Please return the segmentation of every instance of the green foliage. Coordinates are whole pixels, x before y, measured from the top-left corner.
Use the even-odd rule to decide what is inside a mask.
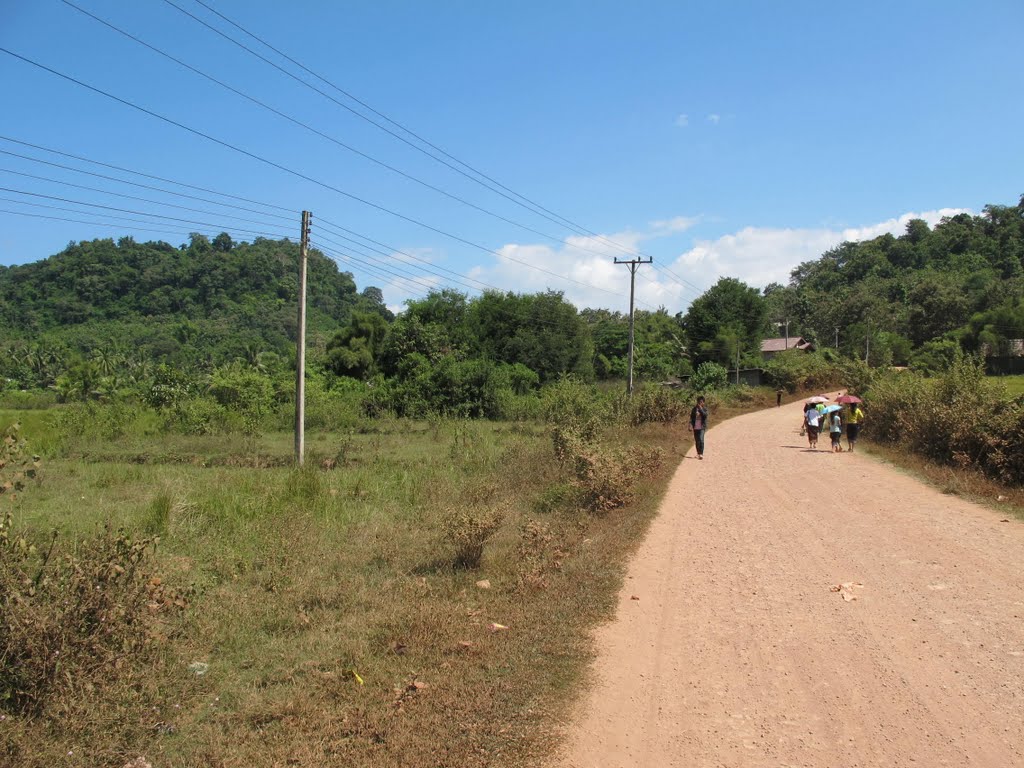
[[[872,433],[881,441],[893,443],[938,462],[963,467],[975,467],[1002,482],[1017,485],[1024,484],[1024,409],[1020,400],[1010,400],[996,381],[985,378],[983,364],[978,359],[963,358],[956,360],[945,373],[928,378],[912,373],[891,375],[876,381],[869,393],[869,414]]]
[[[925,345],[956,332],[965,351],[1000,353],[1007,348],[1008,340],[1024,336],[1024,322],[1019,318],[1024,285],[1024,197],[1017,206],[987,206],[981,216],[961,214],[942,220],[933,230],[922,220],[909,221],[904,236],[885,235],[858,243],[844,243],[793,270],[784,304],[796,325],[790,331],[832,340],[835,327],[840,329],[839,346],[848,357],[865,357],[876,367],[916,360],[931,370],[951,359],[948,347],[933,348],[919,355]]]
[[[689,387],[695,391],[702,392],[723,389],[728,385],[728,370],[723,366],[714,362],[708,361],[700,364],[689,382]]]
[[[741,355],[760,350],[760,343],[763,338],[767,323],[767,306],[759,291],[733,278],[722,278],[692,303],[683,319],[690,345],[699,359],[733,365],[737,352]]]
[[[209,391],[216,402],[225,409],[239,415],[243,421],[245,434],[257,434],[272,407],[272,388],[269,379],[255,371],[234,363],[214,370]]]
[[[326,366],[338,375],[362,379],[374,373],[378,356],[388,327],[386,320],[378,314],[367,312],[353,312],[350,316],[348,322],[326,346]]]
[[[783,388],[791,393],[804,390],[823,390],[835,385],[842,379],[842,370],[840,366],[827,360],[825,356],[817,353],[808,353],[798,350],[790,350],[776,355],[763,366],[765,383],[774,388]]]
[[[948,370],[957,362],[963,358],[963,350],[959,343],[952,339],[944,338],[927,341],[911,355],[910,367],[927,375],[937,374]]]

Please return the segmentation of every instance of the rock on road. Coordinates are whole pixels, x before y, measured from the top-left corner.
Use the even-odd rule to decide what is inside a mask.
[[[566,747],[556,763],[567,768],[800,766],[838,768],[860,766],[1024,766],[1024,524],[1002,521],[998,512],[951,497],[860,453],[831,454],[826,435],[814,453],[798,433],[798,403],[734,418],[709,429],[704,462],[691,450],[672,480],[659,513],[630,566],[614,620],[597,631],[593,680],[568,730]]]

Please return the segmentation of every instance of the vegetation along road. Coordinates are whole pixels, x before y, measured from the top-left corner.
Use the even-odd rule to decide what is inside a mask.
[[[614,621],[598,630],[593,686],[576,715],[561,764],[575,768],[634,766],[1024,766],[1024,734],[1019,726],[1024,673],[1024,589],[1018,567],[1024,560],[1024,526],[993,511],[944,494],[859,453],[810,452],[798,432],[798,404],[738,417],[710,429],[703,463],[690,452],[673,478],[659,515],[630,567]]]

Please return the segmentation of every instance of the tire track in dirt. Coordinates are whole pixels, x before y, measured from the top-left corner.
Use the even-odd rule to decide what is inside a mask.
[[[661,510],[629,568],[615,620],[597,630],[593,684],[580,705],[558,764],[566,768],[694,766],[1024,766],[1024,587],[1018,573],[1024,558],[1024,525],[1001,522],[996,512],[950,497],[861,454],[810,452],[796,432],[798,404],[737,417],[710,430],[705,462],[685,458],[667,490]],[[844,582],[864,583],[847,591],[857,599],[849,601],[829,588]]]

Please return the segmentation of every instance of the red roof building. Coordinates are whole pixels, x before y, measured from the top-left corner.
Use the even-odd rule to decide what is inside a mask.
[[[762,356],[766,359],[770,359],[779,353],[791,349],[797,349],[806,352],[813,352],[815,349],[814,345],[802,337],[795,337],[784,338],[786,337],[766,339],[761,342],[761,350]]]

